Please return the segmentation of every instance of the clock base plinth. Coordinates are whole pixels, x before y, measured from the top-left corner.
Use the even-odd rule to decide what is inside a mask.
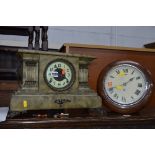
[[[36,110],[55,109],[69,109],[88,108],[98,108],[102,107],[102,103],[100,97],[95,93],[93,94],[53,94],[28,94],[19,94],[13,95],[11,100],[10,109],[12,111],[19,111],[32,110]]]

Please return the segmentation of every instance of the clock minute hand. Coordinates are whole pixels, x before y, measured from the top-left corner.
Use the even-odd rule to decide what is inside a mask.
[[[132,77],[134,78],[131,78],[126,82],[121,85],[126,86],[129,82],[134,81],[132,80],[136,77]]]
[[[65,78],[68,82],[69,81],[65,75],[64,80]]]

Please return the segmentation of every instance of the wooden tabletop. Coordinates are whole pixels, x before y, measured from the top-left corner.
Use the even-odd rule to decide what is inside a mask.
[[[155,128],[155,116],[131,116],[125,115],[127,116],[115,116],[89,117],[83,117],[63,118],[24,118],[8,119],[4,122],[1,122],[0,124],[0,128],[7,129],[7,128],[12,129],[105,129],[128,129],[133,128],[131,129],[138,128],[138,129],[145,128]]]
[[[66,53],[69,53],[69,48],[72,47],[84,48],[99,49],[114,50],[124,51],[143,52],[149,52],[154,53],[155,51],[155,49],[141,48],[126,47],[118,46],[109,46],[101,45],[85,44],[69,43],[65,43],[60,49],[59,51],[63,51],[62,50],[65,46],[66,50]]]

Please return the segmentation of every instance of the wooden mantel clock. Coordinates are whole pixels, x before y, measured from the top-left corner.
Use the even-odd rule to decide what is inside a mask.
[[[48,52],[29,50],[21,50],[17,53],[21,55],[23,61],[22,70],[22,82],[21,87],[12,97],[10,105],[10,110],[13,111],[37,110],[56,109],[65,109],[88,108],[99,108],[102,106],[101,99],[94,90],[90,89],[88,85],[88,64],[95,58],[91,57],[74,54],[69,54],[54,52]]]

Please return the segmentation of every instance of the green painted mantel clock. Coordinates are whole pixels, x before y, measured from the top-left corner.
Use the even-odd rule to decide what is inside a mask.
[[[29,50],[19,50],[18,53],[22,58],[22,66],[21,71],[22,81],[21,88],[13,95],[11,99],[10,110],[13,111],[36,110],[55,109],[66,109],[87,108],[100,108],[102,105],[101,98],[93,90],[89,88],[88,83],[88,64],[95,58],[86,56],[71,54],[62,53],[54,52],[48,52]]]

